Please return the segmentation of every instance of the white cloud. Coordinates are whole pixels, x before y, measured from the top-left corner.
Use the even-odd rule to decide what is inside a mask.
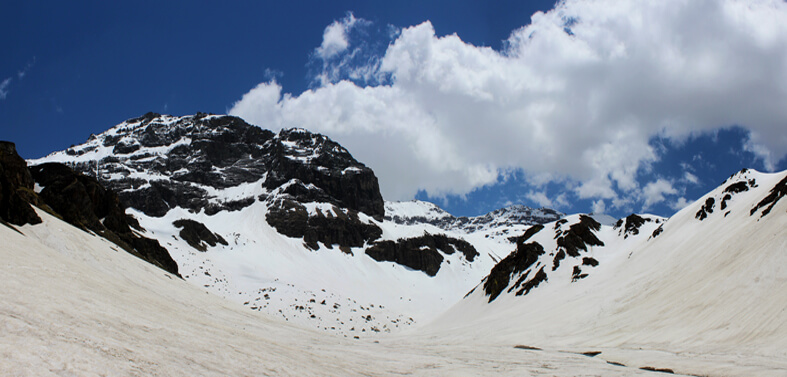
[[[343,52],[350,46],[347,37],[348,31],[356,24],[357,20],[352,13],[348,13],[346,17],[340,20],[335,21],[325,28],[323,35],[323,40],[320,46],[314,52],[322,59],[330,59]]]
[[[321,86],[298,95],[282,94],[282,88],[274,81],[260,84],[236,102],[230,112],[266,128],[303,127],[326,134],[343,144],[360,160],[372,167],[379,177],[383,194],[388,199],[411,199],[420,188],[432,195],[462,194],[497,181],[499,173],[521,168],[528,175],[544,175],[577,181],[575,192],[580,198],[608,199],[616,207],[630,204],[629,194],[639,190],[638,171],[659,159],[659,152],[647,143],[654,136],[677,140],[737,124],[751,131],[747,147],[771,165],[787,153],[787,134],[783,130],[787,117],[787,5],[781,0],[666,1],[566,0],[550,12],[533,14],[530,24],[512,33],[503,52],[467,44],[456,35],[437,36],[430,22],[403,29],[376,63],[356,68],[371,75],[388,75],[387,85],[361,87],[349,81],[321,80]],[[353,53],[346,32],[357,20],[351,15],[326,27],[322,44],[315,53],[324,59]],[[659,195],[643,195],[646,205],[656,204]]]
[[[594,201],[592,205],[592,212],[595,214],[604,214],[606,210],[606,205],[605,201],[600,199],[601,200]]]
[[[688,205],[690,204],[685,197],[681,197],[676,200],[675,201],[670,203],[669,205],[673,210],[678,211],[684,208]]]
[[[550,208],[553,207],[553,201],[549,199],[545,193],[543,192],[530,191],[524,196],[528,199],[533,202],[542,207],[546,207]]]
[[[665,199],[664,195],[674,195],[679,192],[674,188],[670,182],[664,179],[658,179],[658,180],[650,182],[643,188],[642,193],[644,200],[643,210],[649,208],[653,205],[664,201]]]
[[[592,209],[593,213],[599,214],[604,213],[607,211],[607,204],[601,199],[600,199],[593,202],[593,206]]]
[[[3,80],[0,84],[0,100],[4,99],[7,97],[8,93],[8,88],[12,80],[12,76]]]
[[[699,180],[697,176],[688,171],[686,171],[685,170],[683,179],[684,181],[695,185],[699,184]]]

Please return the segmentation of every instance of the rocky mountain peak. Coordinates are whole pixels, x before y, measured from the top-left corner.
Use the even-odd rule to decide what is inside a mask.
[[[323,135],[315,134],[303,129],[284,129],[277,134],[249,124],[237,117],[203,114],[179,117],[149,113],[141,117],[128,120],[101,134],[93,136],[85,143],[31,162],[61,162],[87,175],[95,176],[104,184],[117,191],[124,202],[150,216],[160,217],[172,208],[181,207],[191,211],[212,214],[225,210],[231,211],[246,207],[257,200],[263,200],[277,188],[288,184],[314,188],[305,190],[290,190],[289,194],[302,202],[317,200],[364,213],[375,218],[383,218],[384,208],[377,179],[369,168],[355,160],[346,149]],[[265,189],[258,192],[226,196],[216,191],[252,183]]]

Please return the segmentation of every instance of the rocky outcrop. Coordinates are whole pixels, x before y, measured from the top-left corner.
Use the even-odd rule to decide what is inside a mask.
[[[750,215],[754,215],[758,210],[762,209],[761,217],[768,215],[779,200],[787,195],[787,177],[785,177],[772,188],[767,196],[764,198],[755,206],[750,210]]]
[[[14,142],[0,141],[0,219],[14,225],[37,224],[42,221],[30,204],[39,201],[34,191],[34,181],[27,168],[26,162],[17,153]]]
[[[489,302],[494,301],[509,285],[512,277],[525,271],[533,266],[537,261],[539,257],[545,253],[543,246],[535,242],[528,243],[518,243],[515,251],[503,259],[493,267],[483,284],[483,288],[486,295],[489,296]],[[543,268],[533,277],[538,281],[535,283],[528,283],[517,292],[517,296],[528,292],[546,278]],[[526,280],[530,273],[523,274],[520,279],[508,290],[519,289]]]
[[[56,163],[49,163],[30,167],[31,176],[39,186],[43,187],[39,195],[40,199],[67,222],[84,230],[93,232],[109,240],[134,255],[178,276],[178,267],[167,251],[156,241],[137,235],[130,227],[138,225],[135,220],[126,214],[117,194],[105,188],[94,178],[77,173],[65,165]]]
[[[444,258],[442,254],[450,255],[458,251],[462,253],[467,261],[472,262],[479,254],[473,246],[465,241],[440,234],[434,235],[428,233],[421,236],[393,241],[389,240],[376,242],[365,251],[367,255],[379,262],[384,261],[393,262],[425,273],[430,276],[435,276],[439,271]]]
[[[228,245],[227,241],[218,234],[211,231],[202,223],[188,219],[182,219],[172,222],[174,226],[181,229],[179,236],[186,241],[191,246],[199,251],[205,252],[208,246],[213,247],[217,246],[219,244]]]
[[[383,219],[385,209],[377,179],[371,170],[355,160],[346,149],[323,135],[315,134],[302,129],[288,129],[280,132],[273,142],[269,143],[267,149],[271,158],[269,173],[264,183],[266,188],[273,189],[294,179],[305,185],[313,185],[321,189],[326,195],[327,201],[339,207],[365,213],[379,220]]]
[[[295,199],[283,197],[278,199],[271,203],[265,220],[280,233],[289,237],[302,238],[307,247],[313,250],[319,249],[318,241],[330,248],[337,246],[345,250],[352,247],[362,247],[368,242],[378,239],[382,234],[382,230],[374,224],[361,221],[358,211],[332,206],[324,212],[319,209],[310,214],[306,207]]]
[[[589,216],[584,215],[580,215],[580,221],[570,226],[568,230],[561,233],[557,239],[557,245],[560,249],[565,250],[566,254],[572,257],[580,257],[579,250],[587,251],[588,246],[604,246],[604,243],[598,239],[594,232],[600,230],[601,224]]]

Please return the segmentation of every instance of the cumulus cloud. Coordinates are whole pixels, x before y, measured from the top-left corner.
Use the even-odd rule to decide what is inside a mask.
[[[688,200],[684,197],[679,197],[678,199],[670,203],[670,208],[674,209],[672,210],[678,211],[684,208],[690,204]]]
[[[511,33],[502,52],[466,43],[457,35],[438,36],[430,22],[402,29],[377,61],[355,68],[388,79],[381,85],[365,85],[347,80],[320,80],[320,86],[296,95],[286,94],[276,81],[262,82],[236,102],[230,112],[265,128],[302,127],[327,134],[347,147],[356,157],[376,170],[386,199],[411,199],[419,189],[432,195],[461,194],[496,182],[503,172],[520,169],[530,176],[549,176],[576,181],[575,193],[579,198],[606,199],[614,207],[630,204],[629,193],[642,191],[646,207],[665,200],[663,195],[676,193],[668,181],[662,180],[640,187],[637,173],[660,158],[660,152],[648,143],[655,135],[675,141],[736,124],[750,131],[746,146],[771,166],[787,153],[787,105],[787,3],[780,0],[666,1],[565,0],[549,12],[533,14],[529,24]],[[352,14],[326,27],[321,46],[314,51],[321,59],[338,59],[355,51],[346,34],[358,20]]]
[[[642,193],[644,200],[643,210],[649,208],[653,205],[663,202],[665,199],[665,195],[674,195],[679,192],[673,187],[672,183],[664,179],[659,179],[649,183],[642,189]]]
[[[324,30],[322,44],[314,51],[321,59],[330,59],[343,52],[350,46],[347,37],[348,31],[356,24],[357,20],[352,13],[348,13],[345,18],[333,22]]]
[[[601,200],[594,201],[592,205],[592,213],[597,214],[604,214],[606,210],[606,205],[605,201],[600,199]]]
[[[549,199],[545,192],[530,191],[525,195],[527,199],[543,207],[553,207],[553,201]]]

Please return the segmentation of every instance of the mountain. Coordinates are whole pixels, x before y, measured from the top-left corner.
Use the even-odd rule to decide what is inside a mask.
[[[10,288],[0,292],[0,316],[3,320],[0,369],[15,374],[362,375],[420,374],[525,375],[650,375],[655,372],[710,376],[782,376],[787,368],[787,295],[783,265],[787,258],[787,172],[767,174],[745,169],[669,219],[638,213],[613,222],[603,216],[560,213],[514,206],[474,218],[457,218],[426,202],[383,202],[373,172],[328,138],[298,128],[273,133],[248,125],[239,118],[201,114],[181,118],[149,114],[122,123],[80,145],[25,164],[10,143],[0,143],[1,275]],[[164,261],[134,243],[160,247],[177,264],[175,272]]]
[[[384,202],[374,172],[354,158],[345,148],[324,136],[301,129],[285,129],[275,133],[250,125],[238,117],[202,114],[180,117],[150,113],[117,125],[81,144],[30,162],[34,170],[49,163],[62,163],[118,193],[119,199],[129,207],[126,212],[138,221],[143,235],[156,240],[169,251],[184,279],[247,307],[311,327],[349,337],[361,337],[390,332],[432,319],[441,309],[457,302],[501,259],[511,251],[511,236],[534,224],[559,219],[563,214],[547,209],[536,210],[517,205],[475,218],[454,217],[428,202]]]
[[[570,216],[555,222],[532,227],[517,239],[516,250],[496,265],[468,296],[437,319],[426,332],[450,342],[458,334],[483,338],[493,343],[518,344],[533,348],[595,353],[595,357],[609,362],[653,367],[690,375],[782,376],[787,368],[787,292],[783,289],[787,276],[782,267],[787,260],[787,172],[772,174],[744,170],[733,175],[717,188],[668,219],[635,214],[605,227],[584,215]]]
[[[293,325],[283,319],[253,311],[204,291],[198,287],[133,256],[102,238],[66,223],[44,211],[33,208],[41,223],[10,228],[0,224],[0,279],[5,289],[0,290],[0,374],[14,376],[103,375],[124,376],[335,376],[438,375],[551,375],[574,376],[591,373],[606,376],[649,376],[649,372],[622,368],[585,357],[559,352],[526,353],[509,345],[485,346],[470,338],[452,344],[442,340],[392,334],[377,340],[347,339],[324,332]]]

